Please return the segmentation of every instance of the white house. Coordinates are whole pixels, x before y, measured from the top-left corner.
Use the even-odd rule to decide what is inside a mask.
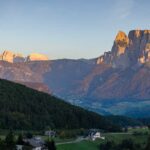
[[[89,138],[93,141],[97,140],[95,139],[100,139],[104,140],[106,138],[100,135],[102,134],[98,131],[91,131],[89,134]]]

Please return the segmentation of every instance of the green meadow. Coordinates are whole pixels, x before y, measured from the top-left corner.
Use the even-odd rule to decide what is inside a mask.
[[[132,139],[135,143],[140,144],[144,147],[147,141],[149,135],[144,133],[139,134],[135,135],[130,132],[126,133],[108,133],[103,135],[107,139],[103,140],[99,139],[95,141],[85,140],[77,143],[73,143],[67,144],[57,145],[57,150],[99,150],[99,145],[104,142],[110,141],[114,141],[116,143],[120,143],[122,140],[127,139]]]

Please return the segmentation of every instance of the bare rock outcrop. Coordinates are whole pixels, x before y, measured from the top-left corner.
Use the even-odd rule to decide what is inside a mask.
[[[35,53],[30,54],[27,58],[27,61],[44,61],[48,60],[48,57],[46,55]]]
[[[25,62],[25,58],[22,54],[18,53],[19,54],[14,54],[13,62],[16,63],[21,62]]]

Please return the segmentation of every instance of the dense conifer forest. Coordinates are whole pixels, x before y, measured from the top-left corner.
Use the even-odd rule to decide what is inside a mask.
[[[10,129],[33,130],[42,130],[47,128],[48,127],[55,129],[65,129],[88,128],[100,128],[109,131],[113,131],[120,130],[120,128],[116,126],[111,123],[104,117],[93,112],[88,111],[76,106],[74,106],[59,99],[55,97],[26,87],[26,86],[4,80],[0,80],[0,128],[3,129]]]

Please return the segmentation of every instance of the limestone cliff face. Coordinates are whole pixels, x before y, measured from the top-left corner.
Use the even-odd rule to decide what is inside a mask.
[[[30,54],[27,58],[27,61],[44,61],[48,60],[48,57],[45,55],[40,54],[36,53],[34,53]]]
[[[129,46],[127,50],[128,57],[130,58],[130,65],[133,65],[138,63],[141,64],[145,63],[150,61],[150,56],[149,58],[150,54],[150,30],[134,30],[129,32]]]
[[[107,63],[105,64],[107,64],[111,63],[112,59],[112,57],[111,52],[105,52],[104,55],[100,56],[97,60],[97,64]]]
[[[119,31],[115,39],[111,52],[109,52],[109,56],[106,52],[107,55],[104,55],[98,58],[97,63],[98,64],[103,63],[110,64],[114,67],[118,68],[125,68],[136,65],[143,64],[150,61],[150,30],[133,30],[129,32],[128,37],[124,32],[120,31]]]

